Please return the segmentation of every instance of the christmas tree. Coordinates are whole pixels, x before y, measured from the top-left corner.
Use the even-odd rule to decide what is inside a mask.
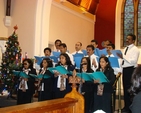
[[[4,54],[3,55],[1,66],[0,73],[1,71],[0,75],[0,79],[4,85],[7,90],[11,91],[15,82],[14,79],[15,77],[12,72],[14,70],[20,68],[21,64],[21,48],[19,47],[18,36],[16,33],[16,30],[19,28],[16,26],[14,26],[14,31],[12,35],[8,37],[8,39],[5,46],[6,48],[6,50]]]

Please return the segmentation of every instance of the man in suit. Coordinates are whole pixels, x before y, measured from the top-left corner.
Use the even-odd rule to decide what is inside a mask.
[[[138,48],[134,45],[136,38],[137,37],[133,34],[128,34],[126,40],[126,44],[128,45],[124,48],[123,52],[123,56],[118,54],[119,57],[123,59],[122,65],[123,69],[123,81],[124,97],[124,107],[121,111],[123,112],[121,113],[130,113],[129,106],[131,105],[130,96],[128,92],[129,87],[130,89],[131,83],[131,77],[134,70],[137,66],[137,64],[139,56],[140,53]]]

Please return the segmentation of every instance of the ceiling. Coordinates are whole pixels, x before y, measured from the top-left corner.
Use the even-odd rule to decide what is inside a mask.
[[[82,9],[83,9],[94,15],[95,15],[97,10],[98,6],[100,0],[66,0],[69,2],[81,8]]]

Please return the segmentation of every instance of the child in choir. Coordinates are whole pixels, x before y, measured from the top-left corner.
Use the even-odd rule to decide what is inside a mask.
[[[70,85],[68,80],[70,75],[68,74],[64,75],[60,75],[60,73],[56,72],[54,76],[55,76],[55,82],[54,87],[55,85],[54,89],[55,87],[54,91],[55,89],[55,98],[63,98],[67,93],[71,91],[71,85]],[[62,66],[69,71],[73,71],[75,68],[75,66],[73,66],[68,55],[65,53],[61,53],[60,56],[60,60],[56,66]]]
[[[44,49],[44,53],[45,57],[50,57],[51,56],[51,52],[52,52],[50,48],[48,47]]]
[[[52,52],[50,48],[48,47],[44,48],[44,52],[43,50],[44,54],[44,57],[50,57],[52,54]],[[41,65],[37,64],[37,58],[35,61],[35,66],[36,70],[40,71],[38,70],[40,70],[40,66]]]
[[[93,108],[93,99],[94,101],[93,96],[94,91],[93,88],[93,82],[91,81],[85,81],[84,79],[84,83],[82,85],[82,95],[84,96],[85,102],[85,113],[89,113],[92,112]],[[83,57],[81,61],[80,72],[92,73],[95,72],[91,69],[90,58],[88,57]]]
[[[109,81],[110,82],[100,83],[99,84],[99,80],[94,80],[94,111],[98,110],[102,110],[106,112],[107,113],[112,113],[111,108],[112,90],[113,92],[112,86],[115,80],[115,78],[114,71],[110,65],[110,63],[107,57],[103,56],[101,58],[100,56],[99,63],[99,68],[96,70],[99,71],[103,72]]]
[[[31,59],[24,59],[22,65],[22,67],[20,71],[21,71],[27,74],[28,76],[28,78],[20,77],[19,80],[20,80],[19,83],[17,97],[17,104],[22,104],[31,103],[32,98],[34,93],[35,93],[35,84],[34,86],[35,78],[29,75],[31,74],[35,74],[36,76],[36,71],[33,67],[33,63]]]
[[[38,101],[49,100],[53,98],[52,94],[53,96],[53,84],[54,84],[53,80],[54,76],[47,68],[49,67],[53,67],[52,60],[51,60],[48,58],[44,58],[43,61],[42,61],[40,66],[41,68],[39,72],[39,74],[42,74],[43,76],[43,77],[39,79],[38,86],[39,87],[38,92]]]

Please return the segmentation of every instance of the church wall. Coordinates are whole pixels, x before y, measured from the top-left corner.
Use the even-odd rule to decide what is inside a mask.
[[[7,28],[4,24],[4,19],[6,15],[6,5],[5,0],[0,0],[0,37],[7,37],[8,35],[8,26]]]
[[[76,15],[76,13],[74,14],[55,6],[53,3],[51,5],[51,0],[12,0],[12,4],[11,5],[12,7],[11,12],[12,24],[8,29],[8,35],[11,35],[13,31],[13,26],[17,25],[18,27],[17,33],[19,38],[20,46],[22,48],[22,52],[24,55],[26,51],[28,53],[28,57],[32,57],[32,59],[34,55],[43,55],[43,49],[49,45],[53,45],[55,40],[59,38],[60,39],[68,45],[68,50],[71,52],[75,51],[74,50],[74,45],[77,41],[81,41],[82,42],[84,46],[83,45],[84,49],[89,44],[91,39],[93,39],[94,35],[94,20],[89,19],[85,19],[81,17]],[[50,3],[51,7],[50,9],[49,5]],[[83,14],[80,15],[83,16]]]
[[[18,29],[16,33],[18,34],[18,39],[20,44],[21,50],[22,48],[22,52],[24,55],[26,51],[28,53],[28,57],[32,57],[34,53],[34,49],[35,33],[35,20],[36,8],[37,0],[10,0],[12,1],[11,6],[12,6],[11,9],[11,13],[12,23],[10,27],[8,29],[8,35],[11,35],[13,31],[13,26],[17,25],[18,27]]]
[[[90,45],[90,41],[94,38],[94,20],[86,19],[83,14],[80,14],[76,12],[72,11],[71,10],[66,8],[60,4],[54,2],[51,7],[50,18],[49,36],[49,41],[53,43],[57,39],[61,39],[62,41],[62,42],[66,43],[70,52],[72,52],[76,49],[74,49],[75,43],[79,41],[82,42],[84,50],[89,43]],[[61,7],[63,8],[60,8]]]

